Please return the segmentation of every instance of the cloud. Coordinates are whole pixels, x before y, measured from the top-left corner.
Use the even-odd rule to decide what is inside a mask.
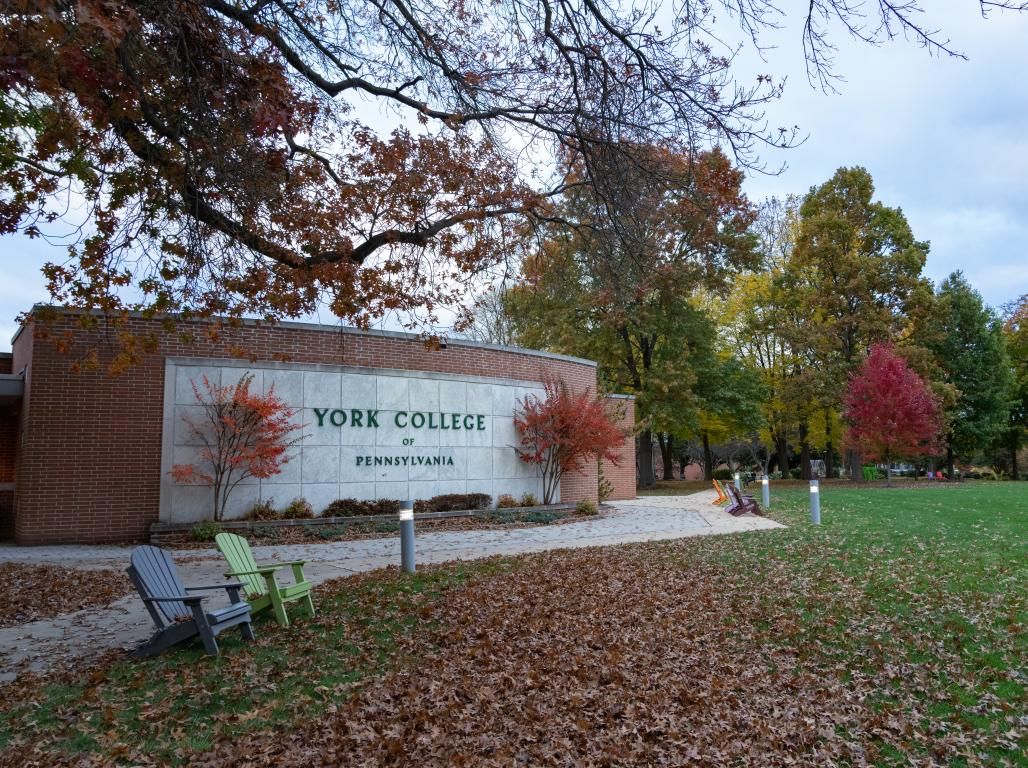
[[[1028,261],[1025,213],[1028,203],[1028,79],[1019,74],[1028,71],[1028,14],[995,14],[983,21],[975,3],[954,0],[929,6],[927,26],[942,29],[969,60],[931,57],[922,49],[901,40],[873,49],[840,37],[837,70],[846,77],[837,94],[826,95],[807,86],[796,28],[783,28],[771,61],[754,69],[789,76],[789,88],[768,113],[772,125],[796,123],[811,136],[800,148],[767,155],[790,166],[779,177],[750,176],[746,189],[755,200],[769,194],[802,193],[829,178],[839,166],[863,165],[875,178],[877,199],[905,211],[916,236],[932,243],[925,274],[938,281],[960,267],[989,303],[996,306],[1028,290]]]

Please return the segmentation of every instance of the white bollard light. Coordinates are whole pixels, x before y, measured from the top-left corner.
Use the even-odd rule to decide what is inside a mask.
[[[734,483],[737,490],[741,492],[742,490],[742,486],[740,473],[736,472],[734,475]]]
[[[763,475],[761,479],[762,501],[765,510],[770,508],[769,479],[767,475]]]
[[[813,478],[810,482],[810,506],[811,520],[814,525],[820,525],[821,521],[820,516],[820,507],[819,480]]]
[[[399,512],[401,553],[401,565],[403,570],[408,573],[415,573],[415,545],[414,524],[413,501],[409,500],[401,503],[401,507]]]

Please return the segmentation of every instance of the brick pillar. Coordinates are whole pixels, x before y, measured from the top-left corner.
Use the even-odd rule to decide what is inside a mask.
[[[634,413],[635,402],[633,396],[619,395],[611,395],[606,398],[611,413],[619,427],[624,430],[627,436],[622,448],[618,451],[619,461],[617,465],[606,460],[601,463],[604,479],[612,485],[613,489],[607,500],[622,500],[636,498],[636,464],[634,430],[635,426]]]

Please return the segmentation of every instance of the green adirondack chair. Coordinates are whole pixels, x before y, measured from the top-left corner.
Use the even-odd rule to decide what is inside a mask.
[[[310,617],[314,617],[315,611],[311,595],[312,584],[305,579],[302,568],[306,560],[262,565],[257,565],[247,540],[231,533],[220,533],[215,538],[216,546],[225,557],[231,569],[225,576],[240,579],[244,585],[247,600],[253,615],[271,606],[278,623],[282,626],[289,626],[289,619],[284,605],[289,602],[302,601]],[[293,572],[294,584],[279,586],[274,573],[289,565]]]

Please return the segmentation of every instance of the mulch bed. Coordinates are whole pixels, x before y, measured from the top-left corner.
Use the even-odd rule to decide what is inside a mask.
[[[107,605],[133,591],[131,584],[125,574],[111,570],[81,570],[49,565],[0,563],[0,594],[4,595],[0,603],[0,627],[8,627],[89,608]]]
[[[384,527],[379,520],[344,525],[313,528],[296,527],[278,528],[269,527],[259,531],[230,531],[245,537],[253,546],[276,545],[310,544],[398,537],[398,523],[391,522]],[[591,519],[598,519],[603,516],[583,516],[573,511],[550,513],[544,518],[500,520],[478,517],[464,517],[416,521],[417,534],[446,532],[508,529],[535,527],[543,525],[559,525]],[[159,546],[172,550],[210,549],[214,542],[193,540],[188,533],[175,537],[165,535]]]

